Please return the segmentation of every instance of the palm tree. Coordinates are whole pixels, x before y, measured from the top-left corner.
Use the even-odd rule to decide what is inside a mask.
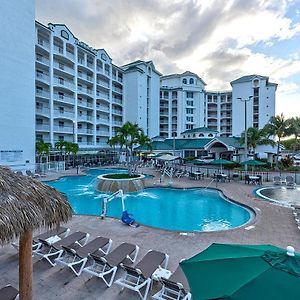
[[[61,139],[55,143],[55,148],[60,151],[60,158],[62,161],[63,157],[63,152],[65,149],[67,142]]]
[[[71,152],[73,155],[73,167],[75,167],[75,157],[76,157],[79,150],[79,147],[77,143],[72,143],[71,146],[72,144],[71,148]]]
[[[48,143],[46,143],[42,140],[36,142],[36,152],[38,155],[39,159],[38,160],[40,164],[42,162],[42,158],[44,155],[48,156],[50,151],[50,144]]]
[[[293,151],[293,156],[298,143],[298,138],[300,135],[300,117],[294,117],[287,120],[287,121],[289,124],[288,132],[290,135],[294,135],[294,142],[292,147]]]
[[[271,139],[268,136],[266,129],[259,129],[254,127],[250,127],[247,131],[247,147],[253,151],[255,156],[255,151],[258,145],[270,145],[275,146],[276,143]],[[240,143],[243,144],[245,143],[245,132],[243,132],[240,139]]]
[[[145,134],[143,130],[140,130],[139,134],[137,138],[137,142],[139,145],[140,146],[139,155],[140,157],[141,148],[145,147],[149,150],[152,150],[152,142],[150,138],[146,135]]]
[[[278,161],[280,149],[281,141],[282,138],[288,135],[289,135],[289,121],[285,119],[284,115],[282,114],[280,115],[274,116],[270,118],[269,123],[265,125],[264,129],[267,132],[268,136],[272,136],[277,137],[277,150],[276,165],[276,169],[278,169]]]

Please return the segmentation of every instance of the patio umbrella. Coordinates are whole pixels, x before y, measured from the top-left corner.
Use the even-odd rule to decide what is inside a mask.
[[[217,299],[269,300],[267,299],[278,300],[286,299],[293,300],[299,299],[300,291],[300,255],[293,252],[293,248],[289,249],[288,253],[283,249],[270,245],[253,245],[213,244],[204,251],[187,260],[182,261],[180,264],[188,280],[194,300]]]
[[[210,164],[216,165],[220,165],[220,170],[222,173],[222,166],[225,165],[229,165],[234,163],[235,162],[223,159],[216,159],[210,162]]]
[[[252,159],[254,160],[249,160],[241,162],[240,164],[243,165],[247,165],[252,166],[252,172],[254,171],[254,167],[257,166],[267,165],[266,164],[266,163],[259,161]]]
[[[7,168],[0,166],[0,244],[8,243],[16,238],[20,238],[19,245],[19,285],[20,299],[32,299],[32,234],[33,230],[44,227],[51,228],[58,226],[62,222],[67,222],[72,216],[72,210],[65,196],[54,189],[30,177],[16,174]]]
[[[198,159],[195,159],[191,161],[194,165],[207,165],[208,163],[202,160]]]

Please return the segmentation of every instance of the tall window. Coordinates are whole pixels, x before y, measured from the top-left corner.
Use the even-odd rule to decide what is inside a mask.
[[[189,98],[193,98],[193,92],[186,92],[186,97]]]
[[[191,78],[190,77],[189,84],[194,84],[194,80],[195,79]]]
[[[183,84],[187,84],[187,79],[185,77],[182,81]]]

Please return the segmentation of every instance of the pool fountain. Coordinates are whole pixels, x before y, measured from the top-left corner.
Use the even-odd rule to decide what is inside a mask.
[[[111,193],[117,192],[117,191],[121,190],[125,193],[137,192],[143,190],[144,188],[144,181],[145,175],[141,174],[129,176],[128,174],[122,174],[116,173],[118,174],[105,174],[97,176],[96,190],[100,192]]]

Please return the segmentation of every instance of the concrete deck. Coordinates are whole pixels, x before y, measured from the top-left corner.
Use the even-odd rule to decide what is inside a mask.
[[[227,197],[250,207],[256,212],[256,218],[246,225],[238,229],[216,232],[205,232],[185,235],[175,232],[151,228],[144,226],[133,228],[125,226],[118,220],[107,218],[103,220],[96,217],[86,216],[74,216],[68,225],[72,231],[79,230],[91,233],[91,239],[99,235],[110,237],[113,241],[113,248],[125,241],[140,245],[139,261],[150,248],[166,252],[170,255],[169,269],[174,271],[180,260],[194,255],[214,242],[225,243],[260,244],[273,244],[284,248],[288,245],[294,246],[297,252],[300,252],[300,233],[294,220],[291,209],[279,206],[254,197],[252,193],[255,186],[250,186],[240,182],[218,183],[218,188],[222,190]],[[103,299],[112,300],[139,299],[137,294],[126,290],[120,293],[120,289],[117,285],[107,288],[101,279],[91,278],[84,273],[78,278],[68,268],[52,267],[45,261],[39,261],[34,256],[33,265],[34,299]],[[0,286],[10,284],[18,287],[18,254],[12,246],[7,245],[0,249]],[[206,186],[211,182],[207,179],[199,181],[193,181],[186,178],[172,179],[172,187],[195,187]],[[149,174],[153,173],[155,178],[147,180],[147,186],[169,186],[169,180],[159,184],[159,174],[151,170],[142,170]],[[159,285],[155,284],[151,294],[158,289]],[[116,278],[122,276],[122,271],[118,271]],[[70,176],[75,171],[68,171]],[[211,187],[216,187],[214,182]],[[53,175],[51,179],[56,179]]]

